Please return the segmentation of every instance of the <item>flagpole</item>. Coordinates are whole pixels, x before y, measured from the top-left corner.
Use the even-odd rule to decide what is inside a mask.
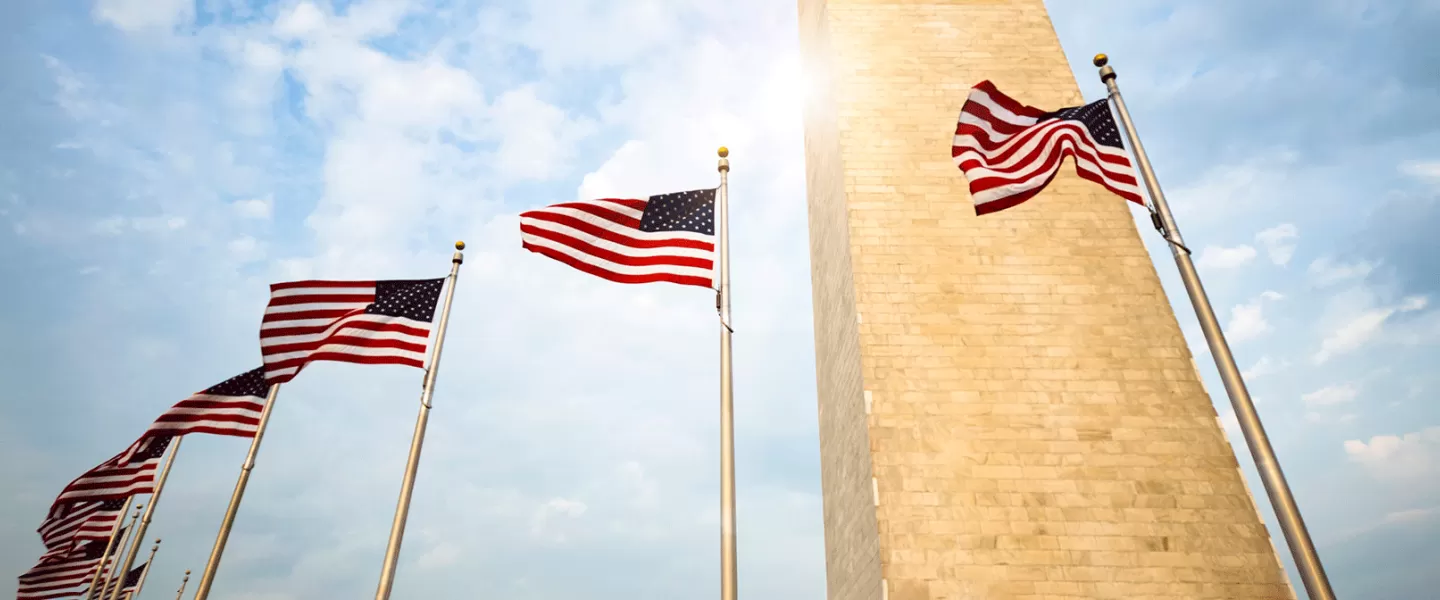
[[[1245,439],[1305,586],[1311,600],[1334,600],[1335,596],[1314,545],[1215,314],[1146,154],[1116,83],[1116,75],[1105,54],[1098,54],[1093,61],[1118,112],[1154,207],[1152,222],[1169,243],[1172,253]]]
[[[92,598],[96,596],[96,588],[112,550],[117,542],[123,523],[123,516],[129,509],[135,497],[131,495],[126,498],[120,510],[119,515],[114,525],[100,562],[97,565],[86,593],[86,598]]]
[[[442,349],[458,277],[458,272],[463,260],[464,241],[459,241],[455,243],[456,252],[452,255],[452,267],[449,277],[449,285],[443,305],[436,336],[425,375],[418,414],[400,494],[385,555],[375,600],[386,600],[390,597],[412,496],[432,402],[432,398]]]
[[[101,590],[91,589],[86,597],[98,599],[102,598],[105,591],[108,590],[117,569],[110,568],[105,574]],[[131,524],[126,530],[126,535],[123,539],[132,539],[134,532],[134,526],[141,514],[142,505],[135,505],[136,511],[132,517]],[[100,567],[103,571],[110,562],[108,553],[101,560]],[[117,556],[115,562],[118,567],[119,557]]]
[[[183,438],[182,436],[174,436],[167,458],[156,480],[148,502],[140,522],[139,527],[131,537],[130,547],[126,554],[124,565],[120,570],[126,573],[131,569],[147,530],[160,497]],[[119,600],[119,585],[111,591],[110,600]]]
[[[143,588],[145,582],[152,565],[154,557],[162,540],[156,539],[146,563],[134,590],[128,597],[132,600],[139,597]]]
[[[190,570],[186,570],[181,585],[177,591],[177,595],[175,600],[181,600],[191,572]]]
[[[723,146],[718,149],[720,182],[716,206],[718,231],[717,244],[719,283],[717,294],[717,307],[721,324],[720,372],[721,484],[721,600],[733,600],[737,598],[738,580],[736,526],[736,499],[733,420],[732,337],[729,244],[728,200],[729,150]]]
[[[258,424],[256,432],[244,462],[215,543],[197,587],[195,600],[205,600],[208,596],[223,553],[250,476],[280,388],[280,384],[271,384]]]

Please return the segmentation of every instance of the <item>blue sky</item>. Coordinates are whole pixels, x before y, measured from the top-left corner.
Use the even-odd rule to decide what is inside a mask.
[[[92,4],[17,0],[0,29],[0,274],[15,290],[0,297],[0,375],[8,391],[1,407],[0,579],[10,584],[41,552],[33,527],[64,482],[125,445],[159,412],[185,395],[258,365],[254,331],[270,282],[301,277],[434,277],[446,272],[451,241],[469,241],[395,595],[400,598],[679,598],[718,585],[716,350],[712,297],[702,290],[607,284],[519,250],[516,212],[575,197],[645,194],[713,185],[715,146],[732,147],[741,588],[748,598],[823,598],[824,582],[795,15],[790,2],[700,0],[280,3],[101,0]],[[1087,99],[1103,93],[1088,57],[1107,51],[1308,522],[1342,597],[1421,599],[1440,554],[1440,412],[1435,408],[1440,256],[1427,233],[1440,225],[1440,89],[1437,3],[1351,0],[1175,3],[1113,0],[1051,4],[1052,17]],[[364,596],[374,588],[419,395],[419,370],[317,364],[284,389],[213,595],[218,600]],[[148,585],[171,590],[185,569],[201,569],[246,446],[240,439],[187,440],[151,533],[164,540]],[[1167,253],[1142,220],[1148,243],[1253,489],[1260,487]]]

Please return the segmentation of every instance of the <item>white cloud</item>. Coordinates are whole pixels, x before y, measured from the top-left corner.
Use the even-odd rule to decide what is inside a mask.
[[[185,228],[188,222],[184,217],[174,216],[136,217],[112,216],[93,223],[92,230],[97,233],[108,235],[120,235],[130,231],[145,233],[161,233]]]
[[[1257,252],[1254,247],[1247,245],[1241,245],[1232,248],[1213,246],[1207,246],[1201,252],[1196,262],[1201,267],[1216,269],[1230,269],[1246,265],[1256,257]]]
[[[290,10],[280,15],[274,22],[273,28],[276,35],[284,39],[294,39],[310,37],[322,31],[326,26],[327,17],[315,4],[305,1],[297,4]]]
[[[526,86],[507,91],[496,99],[492,108],[492,117],[502,141],[495,160],[500,174],[517,180],[553,178],[558,166],[572,161],[576,142],[595,133],[596,125],[588,119],[570,119],[565,112],[538,98],[534,86]]]
[[[1349,440],[1344,442],[1344,449],[1351,459],[1367,468],[1375,477],[1401,482],[1419,483],[1423,479],[1433,484],[1432,477],[1436,475],[1437,461],[1440,461],[1440,427],[1431,427],[1401,435],[1374,435],[1368,442],[1360,440]]]
[[[1256,156],[1240,164],[1217,166],[1194,178],[1191,184],[1179,187],[1172,193],[1174,210],[1183,227],[1190,222],[1209,222],[1232,218],[1238,213],[1258,207],[1272,206],[1283,190],[1294,190],[1293,172],[1299,159],[1298,154],[1287,148],[1280,148]]]
[[[576,519],[585,514],[588,508],[584,502],[562,498],[553,498],[536,509],[532,518],[531,531],[534,536],[557,542],[565,542],[568,538],[565,532],[565,525],[556,523],[557,519]]]
[[[1293,224],[1286,223],[1261,231],[1256,236],[1256,241],[1266,248],[1268,256],[1273,263],[1280,266],[1287,266],[1294,254],[1296,247],[1295,241],[1298,237],[1298,230]]]
[[[423,569],[438,569],[451,566],[457,563],[461,557],[461,549],[458,545],[448,542],[441,542],[429,548],[416,559],[417,566]]]
[[[1331,423],[1346,424],[1352,423],[1357,419],[1357,415],[1353,413],[1342,413],[1338,415],[1326,412],[1312,411],[1307,411],[1305,414],[1306,421],[1317,424],[1333,424]]]
[[[1320,348],[1313,356],[1313,363],[1323,364],[1336,356],[1349,353],[1371,342],[1380,335],[1386,322],[1396,314],[1424,309],[1428,302],[1426,297],[1414,296],[1405,298],[1397,305],[1367,309],[1355,314],[1328,333],[1321,342]]]
[[[430,276],[448,267],[449,239],[470,241],[446,348],[446,363],[426,450],[409,531],[444,531],[445,535],[412,545],[425,577],[402,579],[396,596],[443,597],[445,578],[471,582],[527,578],[536,597],[633,597],[634,586],[583,572],[614,568],[613,555],[654,562],[641,595],[683,596],[718,531],[712,486],[715,477],[713,297],[707,290],[611,284],[518,249],[517,210],[603,190],[632,196],[715,185],[715,146],[731,146],[736,290],[752,290],[736,298],[738,392],[748,399],[736,418],[739,447],[813,444],[813,377],[809,320],[792,318],[809,308],[802,153],[792,8],[742,0],[733,28],[644,42],[661,47],[634,54],[586,120],[561,104],[575,94],[568,74],[513,88],[512,74],[462,70],[443,47],[455,40],[386,40],[412,49],[401,56],[381,53],[362,36],[394,28],[399,9],[354,3],[340,15],[307,3],[279,9],[280,22],[231,29],[221,48],[236,81],[205,93],[245,100],[194,103],[231,128],[236,114],[264,105],[271,74],[283,66],[304,90],[296,103],[314,125],[319,165],[285,164],[292,171],[236,189],[162,190],[186,201],[188,228],[210,246],[205,262],[269,251],[255,276],[185,283],[245,307],[231,312],[208,306],[193,320],[230,328],[240,358],[253,361],[253,316],[263,302],[266,282],[302,277]],[[237,524],[282,537],[291,567],[233,584],[225,593],[250,598],[279,587],[298,598],[368,593],[369,559],[384,542],[405,445],[410,417],[419,370],[324,365],[294,382],[266,440],[267,453],[310,461],[263,461],[246,505],[257,514],[306,514],[304,532],[260,518]],[[764,597],[813,597],[824,585],[819,499],[809,480],[783,461],[746,459],[742,450],[740,469],[758,483],[741,491],[753,542],[747,580]],[[567,573],[567,582],[488,568],[519,563]],[[298,195],[297,205],[278,212],[266,192],[281,188]],[[203,173],[229,157],[196,155],[184,168]],[[607,63],[555,50],[550,65]],[[236,536],[231,547],[277,558],[269,548]],[[173,271],[202,261],[167,246]],[[591,11],[626,15],[634,5],[592,3]],[[580,561],[547,547],[558,540],[582,550]],[[317,206],[303,222],[289,212],[312,202]],[[284,220],[258,234],[253,219]],[[228,470],[207,488],[228,489]],[[209,146],[242,145],[228,134]],[[157,165],[160,180],[180,164]],[[215,511],[216,503],[196,503],[194,511]]]
[[[1399,165],[1400,172],[1409,176],[1431,182],[1440,183],[1440,160],[1413,160],[1404,162]]]
[[[691,0],[633,0],[617,3],[600,0],[532,0],[517,14],[507,14],[496,9],[487,9],[481,13],[485,19],[483,32],[486,36],[521,45],[535,51],[546,70],[561,71],[566,69],[611,67],[627,63],[685,37],[688,28],[684,20],[690,12],[704,7],[702,3]]]
[[[232,240],[227,244],[227,248],[234,260],[243,263],[253,262],[262,259],[265,255],[265,251],[262,245],[254,238],[250,236],[243,236]]]
[[[138,32],[142,30],[170,30],[178,25],[189,22],[194,16],[194,2],[190,0],[96,0],[91,14],[98,20],[107,22],[119,29],[129,32]]]
[[[1225,329],[1226,338],[1232,342],[1240,342],[1255,339],[1270,331],[1271,326],[1264,316],[1264,305],[1268,302],[1279,301],[1284,297],[1276,291],[1266,291],[1247,303],[1234,306],[1231,311],[1231,318]]]
[[[1386,514],[1383,519],[1383,523],[1413,523],[1426,520],[1440,516],[1440,507],[1427,507],[1429,508],[1411,509],[1390,512]]]
[[[1353,401],[1357,396],[1359,392],[1358,388],[1352,384],[1340,384],[1329,386],[1304,394],[1301,400],[1309,407],[1321,407],[1332,406]]]
[[[250,219],[267,220],[272,217],[273,205],[273,196],[267,195],[263,197],[242,200],[232,203],[232,208],[237,215],[243,218]]]
[[[1323,257],[1313,260],[1308,268],[1308,272],[1317,287],[1326,287],[1350,280],[1362,278],[1371,273],[1378,264],[1367,261],[1360,261],[1352,263],[1337,263],[1328,258]]]
[[[1242,371],[1242,377],[1247,380],[1253,380],[1282,371],[1290,366],[1289,361],[1281,361],[1273,360],[1268,354],[1260,358],[1257,362],[1250,367]]]

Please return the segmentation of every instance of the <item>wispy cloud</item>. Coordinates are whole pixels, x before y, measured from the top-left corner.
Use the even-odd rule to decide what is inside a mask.
[[[1422,296],[1414,296],[1403,299],[1399,304],[1369,308],[1352,315],[1327,334],[1321,342],[1319,350],[1313,354],[1312,359],[1315,364],[1323,364],[1337,356],[1350,353],[1368,344],[1380,335],[1387,321],[1397,314],[1422,310],[1428,305],[1428,299]]]
[[[1408,176],[1434,183],[1440,183],[1440,160],[1410,160],[1400,163],[1399,168],[1400,172]]]
[[[1247,245],[1231,247],[1207,246],[1202,250],[1195,264],[1200,267],[1216,269],[1233,269],[1250,263],[1257,255],[1256,248]]]
[[[1440,427],[1430,427],[1401,435],[1376,435],[1367,440],[1349,440],[1344,443],[1344,449],[1351,459],[1361,464],[1377,477],[1402,482],[1418,483],[1427,479],[1432,483],[1440,462]]]
[[[1282,267],[1288,265],[1296,250],[1296,241],[1299,235],[1298,230],[1293,224],[1286,223],[1261,231],[1256,236],[1256,240],[1264,247],[1271,262]]]
[[[1338,384],[1324,387],[1303,395],[1302,399],[1309,407],[1326,407],[1353,401],[1357,396],[1359,392],[1358,388],[1352,384]]]
[[[1274,291],[1265,291],[1247,303],[1232,307],[1229,321],[1225,327],[1226,338],[1234,342],[1242,342],[1255,339],[1271,331],[1272,327],[1266,318],[1264,312],[1265,306],[1269,303],[1282,300],[1284,296]]]
[[[1286,361],[1272,359],[1269,355],[1264,355],[1248,368],[1242,370],[1242,376],[1247,380],[1255,380],[1270,375],[1278,373],[1290,367],[1290,363]]]
[[[1377,265],[1368,261],[1361,261],[1350,263],[1338,263],[1329,258],[1323,257],[1313,260],[1307,269],[1316,286],[1325,287],[1352,280],[1362,278],[1374,271]]]
[[[272,217],[274,200],[272,195],[267,195],[263,197],[240,200],[233,203],[232,206],[237,216],[247,219],[254,219],[267,220]]]

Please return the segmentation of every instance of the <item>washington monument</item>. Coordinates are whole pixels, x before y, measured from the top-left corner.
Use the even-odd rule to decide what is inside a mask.
[[[1055,108],[1085,104],[1041,0],[799,0],[800,34],[811,90],[806,104],[805,133],[818,381],[828,591],[830,600],[1177,599],[1288,599],[1294,596],[1137,230],[1128,203],[1065,169],[1041,195],[1016,208],[978,218],[949,150],[957,114],[971,85],[986,79],[1026,104]]]

